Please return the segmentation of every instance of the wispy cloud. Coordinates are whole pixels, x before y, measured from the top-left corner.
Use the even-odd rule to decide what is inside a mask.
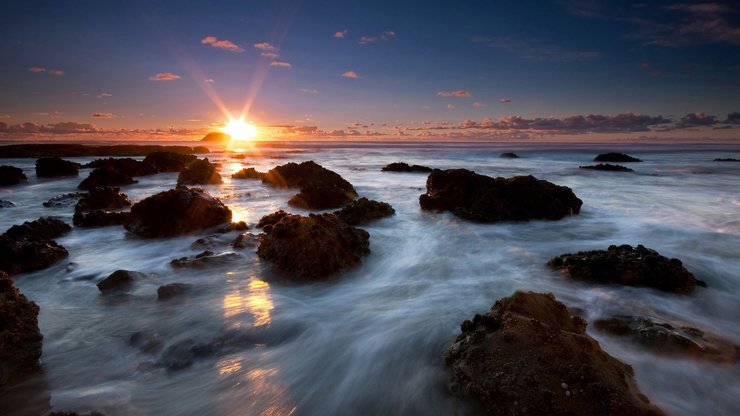
[[[314,89],[305,88],[301,88],[300,91],[300,92],[310,94],[318,94],[319,92],[318,90]]]
[[[257,43],[253,44],[253,47],[260,50],[264,52],[273,52],[278,51],[276,47],[267,42],[259,42],[261,43]]]
[[[49,70],[49,74],[57,76],[61,76],[65,74],[65,71],[59,69],[55,69],[53,70]]]
[[[455,105],[451,104],[447,104],[447,109],[454,109],[456,108]]]
[[[715,124],[719,123],[716,116],[706,114],[701,112],[688,114],[680,119],[676,126],[680,128],[703,127],[711,126]]]
[[[41,73],[46,72],[46,68],[40,67],[30,67],[28,70],[33,73]]]
[[[396,36],[395,31],[389,30],[383,32],[379,35],[375,35],[361,36],[358,41],[358,44],[363,45],[374,43],[380,40],[384,41],[388,41]]]
[[[260,55],[269,59],[277,59],[279,56],[279,54],[272,52],[262,52]]]
[[[102,98],[111,97],[112,95],[111,93],[107,92],[102,92],[96,96],[98,97],[96,98]]]
[[[271,62],[270,66],[284,68],[291,68],[292,66],[289,62],[279,61],[275,61]]]
[[[158,73],[150,77],[149,79],[153,81],[169,81],[180,80],[181,76],[171,72],[165,72],[163,73]]]
[[[107,113],[97,112],[99,113],[94,113],[91,115],[93,118],[106,119],[111,119],[115,117],[115,115],[111,113]]]
[[[205,36],[201,41],[202,44],[209,45],[214,48],[222,49],[227,50],[233,52],[244,52],[244,49],[239,46],[233,42],[229,40],[220,40],[214,36]]]
[[[501,98],[499,101],[500,103],[505,104],[509,104],[513,101],[509,98]]]
[[[489,38],[485,37],[475,36],[471,39],[476,43],[480,43],[492,48],[517,56],[524,60],[535,62],[548,61],[561,62],[584,61],[590,61],[598,59],[603,55],[599,52],[574,50],[553,44],[537,39],[526,39],[514,36]]]
[[[348,78],[355,79],[359,78],[359,75],[354,71],[352,69],[341,74],[342,77]]]
[[[215,83],[215,80],[211,78],[208,78],[203,81],[206,83],[211,84]]]
[[[472,97],[471,93],[465,90],[456,90],[452,91],[441,91],[437,92],[437,95],[443,97]]]
[[[477,101],[475,102],[473,102],[472,105],[473,107],[480,108],[485,107],[485,103]]]
[[[346,37],[348,33],[348,31],[347,29],[343,29],[345,30],[335,32],[333,36],[335,38],[342,39]]]

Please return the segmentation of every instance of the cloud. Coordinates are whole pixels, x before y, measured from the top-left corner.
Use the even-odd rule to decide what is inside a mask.
[[[300,91],[304,93],[311,94],[318,94],[319,92],[319,91],[315,89],[301,88]]]
[[[476,101],[477,102],[473,102],[472,105],[473,107],[480,108],[485,107],[485,103]]]
[[[41,73],[46,71],[46,68],[40,67],[30,67],[28,70],[33,73]]]
[[[377,37],[369,36],[361,36],[358,42],[361,45],[365,45],[371,43],[373,43],[377,41]]]
[[[359,78],[359,75],[354,71],[352,69],[341,74],[342,77],[348,78],[355,79]]]
[[[502,98],[498,101],[503,104],[508,104],[512,102],[513,101],[509,98]]]
[[[61,76],[65,74],[65,71],[59,69],[55,69],[53,70],[49,70],[49,74],[57,76]]]
[[[455,106],[452,104],[447,104],[447,109],[455,109]]]
[[[446,97],[472,97],[471,93],[465,90],[457,90],[453,91],[440,91],[436,94],[439,96]]]
[[[115,117],[115,115],[111,113],[94,113],[91,115],[93,118],[110,119],[111,119]]]
[[[274,61],[272,62],[271,62],[270,66],[276,67],[287,68],[291,68],[292,66],[289,62],[279,61]]]
[[[279,57],[280,56],[276,53],[272,52],[263,52],[262,51],[261,56],[265,57],[269,59],[275,59]]]
[[[181,76],[171,72],[165,72],[163,73],[158,73],[150,77],[149,79],[153,81],[169,81],[180,80]]]
[[[710,126],[718,123],[717,118],[712,115],[708,115],[701,112],[687,114],[679,120],[675,127],[682,128],[701,127]]]
[[[387,30],[376,36],[375,35],[371,36],[361,36],[358,42],[359,45],[364,45],[374,43],[379,40],[388,41],[392,39],[396,36],[395,32],[391,30]]]
[[[348,31],[347,29],[343,29],[345,30],[335,32],[333,36],[335,38],[341,39],[345,38],[348,33]]]
[[[203,81],[208,84],[212,84],[215,83],[215,80],[211,78],[208,78]]]
[[[0,119],[10,119],[12,118],[11,115],[7,114],[0,114]]]
[[[96,98],[103,98],[110,97],[113,95],[110,93],[106,92],[102,92],[96,96],[98,97]]]
[[[381,39],[386,40],[388,40],[394,38],[396,35],[397,34],[393,31],[386,31],[382,33],[381,38]]]
[[[491,48],[515,55],[524,60],[535,62],[549,61],[556,62],[565,62],[592,61],[601,58],[602,54],[598,52],[590,51],[582,51],[566,48],[548,43],[538,39],[526,39],[514,36],[489,38],[474,36],[472,40],[476,43],[484,44]]]
[[[0,137],[15,138],[25,138],[57,136],[64,137],[64,136],[77,137],[81,135],[87,135],[91,137],[133,140],[169,139],[182,138],[192,139],[207,133],[206,129],[173,128],[163,129],[102,129],[88,123],[68,122],[63,122],[48,124],[23,123],[10,125],[0,121]]]
[[[255,48],[265,52],[272,52],[277,51],[276,47],[267,42],[259,42],[261,43],[256,43],[252,46]]]
[[[205,36],[201,41],[202,44],[209,45],[214,48],[222,49],[237,53],[244,52],[244,49],[229,40],[220,40],[214,36]]]
[[[740,125],[740,112],[733,112],[728,114],[726,119],[722,122],[726,124]]]

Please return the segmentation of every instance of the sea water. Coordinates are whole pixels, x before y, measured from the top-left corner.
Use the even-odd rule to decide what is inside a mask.
[[[616,314],[650,316],[703,329],[740,345],[740,163],[712,162],[717,157],[739,157],[738,146],[604,146],[445,144],[356,144],[292,143],[232,160],[227,152],[207,155],[212,162],[219,162],[224,184],[202,186],[232,209],[235,221],[244,220],[257,235],[256,223],[262,216],[280,209],[307,214],[286,204],[296,190],[276,189],[253,180],[232,180],[229,175],[246,166],[262,171],[287,162],[313,160],[348,179],[362,196],[392,204],[397,214],[366,225],[372,252],[359,265],[324,283],[289,285],[271,265],[257,258],[255,245],[236,251],[238,260],[197,268],[172,268],[170,260],[202,252],[194,241],[214,234],[210,231],[184,237],[143,240],[118,227],[78,228],[57,240],[71,255],[47,269],[14,277],[18,289],[40,306],[39,327],[44,336],[41,376],[0,398],[3,415],[35,414],[49,409],[98,410],[108,415],[191,415],[466,414],[471,408],[448,392],[443,354],[459,333],[460,322],[487,311],[495,301],[520,289],[551,293],[590,322]],[[559,221],[477,224],[443,213],[421,211],[417,198],[424,192],[427,174],[381,172],[382,166],[397,160],[439,168],[465,168],[490,176],[532,175],[571,188],[584,203],[580,214]],[[590,325],[588,331],[608,353],[633,366],[639,387],[657,406],[674,415],[740,415],[740,366],[664,356],[599,332]],[[641,244],[683,261],[686,268],[709,285],[686,297],[649,289],[575,282],[545,266],[556,254],[605,248],[612,244]],[[45,208],[41,203],[57,195],[72,192],[90,170],[82,169],[78,178],[38,179],[34,172],[34,159],[2,159],[0,163],[24,168],[29,183],[0,189],[0,198],[17,204],[0,210],[0,229],[51,214],[71,223],[73,207]],[[183,369],[169,369],[160,365],[168,347],[226,339],[236,333],[239,341],[196,358]],[[579,170],[601,151],[625,151],[644,160],[630,165],[635,173]],[[146,273],[126,296],[101,296],[95,284],[118,268]],[[134,202],[175,186],[176,172],[136,178],[139,183],[121,188]],[[142,330],[162,341],[161,351],[145,353],[129,343],[131,335]],[[157,301],[157,287],[175,282],[193,285],[187,294],[169,301]],[[214,252],[231,251],[228,242],[236,233],[215,238]],[[519,159],[500,159],[502,151],[517,151]],[[66,158],[83,163],[95,158]]]

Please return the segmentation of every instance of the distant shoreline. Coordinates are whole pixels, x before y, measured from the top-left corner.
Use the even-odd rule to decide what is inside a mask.
[[[170,145],[128,144],[118,145],[101,145],[67,144],[58,143],[48,144],[28,144],[18,144],[4,145],[0,146],[0,158],[15,158],[48,157],[58,156],[63,157],[96,156],[145,156],[151,153],[159,151],[164,151],[176,153],[193,154],[211,153],[208,148],[202,146],[188,147],[190,146]]]

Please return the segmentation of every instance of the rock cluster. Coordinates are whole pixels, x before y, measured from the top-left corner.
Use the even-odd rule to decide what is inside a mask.
[[[307,161],[299,164],[293,162],[273,168],[262,177],[263,182],[276,187],[299,187],[300,193],[289,199],[289,204],[303,209],[328,209],[341,207],[351,202],[357,195],[353,186],[338,174],[319,165],[312,161]]]
[[[36,161],[35,168],[37,177],[53,177],[78,176],[80,164],[73,162],[64,160],[58,157],[50,157],[48,158],[41,158]]]
[[[53,239],[62,236],[71,230],[70,226],[58,219],[49,217],[43,217],[37,220],[13,226],[0,236],[0,269],[11,275],[43,269],[63,258],[67,257],[69,253],[64,247],[56,243]]]
[[[0,271],[0,389],[4,386],[18,382],[28,375],[38,370],[39,359],[42,353],[42,345],[43,337],[39,330],[38,323],[39,308],[35,303],[30,301],[14,287],[13,283],[6,273]]]
[[[207,159],[197,159],[180,171],[177,181],[178,185],[195,185],[218,184],[222,183],[222,179],[215,166]]]

